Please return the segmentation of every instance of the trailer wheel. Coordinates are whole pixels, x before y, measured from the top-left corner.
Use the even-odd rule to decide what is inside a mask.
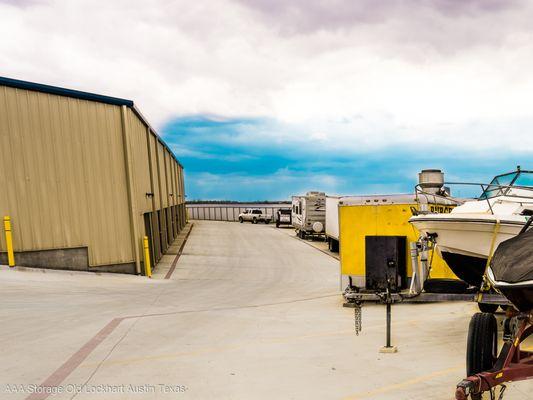
[[[242,223],[243,223],[243,218],[241,217],[239,217],[239,222]]]
[[[499,306],[496,304],[484,303],[478,302],[478,306],[479,310],[483,313],[490,313],[492,314],[496,312]]]
[[[491,369],[495,362],[497,355],[497,324],[495,316],[490,313],[477,313],[472,316],[469,326],[467,345],[466,365],[467,369],[467,377]]]

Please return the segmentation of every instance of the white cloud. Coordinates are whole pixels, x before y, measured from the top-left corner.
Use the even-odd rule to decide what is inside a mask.
[[[155,126],[161,126],[175,116],[192,114],[267,117],[296,128],[278,132],[250,130],[249,135],[267,135],[268,140],[306,141],[305,131],[323,149],[367,149],[398,143],[415,145],[422,143],[471,148],[475,151],[495,150],[522,151],[533,146],[531,107],[533,96],[533,29],[530,22],[533,17],[532,2],[487,0],[467,2],[443,0],[382,1],[378,7],[374,1],[283,1],[177,1],[163,0],[95,2],[87,0],[0,1],[0,75],[134,99]]]

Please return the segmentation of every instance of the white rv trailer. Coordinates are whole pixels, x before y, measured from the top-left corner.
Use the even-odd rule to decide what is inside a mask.
[[[292,224],[296,230],[299,237],[304,238],[308,235],[324,235],[326,210],[325,208],[326,196],[324,192],[311,191],[302,196],[292,196]]]
[[[326,215],[325,226],[326,224],[325,233],[327,238],[329,249],[330,251],[337,252],[339,251],[339,233],[338,210],[338,205],[340,200],[343,196],[328,195],[326,198]]]

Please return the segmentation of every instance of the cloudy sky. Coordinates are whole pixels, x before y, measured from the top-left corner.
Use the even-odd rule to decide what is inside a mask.
[[[533,170],[533,2],[516,0],[202,0],[188,1],[0,0],[0,75],[132,99],[174,150],[186,168],[188,199],[222,199],[245,200],[281,199],[313,188],[340,194],[411,192],[420,168],[443,168],[449,180],[486,181],[498,173],[514,169],[517,164]]]

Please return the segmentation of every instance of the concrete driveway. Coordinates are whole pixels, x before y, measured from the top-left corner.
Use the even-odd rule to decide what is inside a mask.
[[[0,399],[389,399],[452,399],[455,385],[464,375],[465,338],[469,319],[476,307],[469,303],[396,305],[393,309],[393,339],[399,348],[398,354],[381,354],[377,352],[384,342],[384,308],[379,306],[365,306],[363,313],[363,333],[357,337],[353,332],[353,310],[342,308],[337,260],[269,225],[198,221],[169,280],[149,280],[142,277],[32,270],[0,270]],[[506,399],[530,399],[533,387],[529,382],[510,384]]]

